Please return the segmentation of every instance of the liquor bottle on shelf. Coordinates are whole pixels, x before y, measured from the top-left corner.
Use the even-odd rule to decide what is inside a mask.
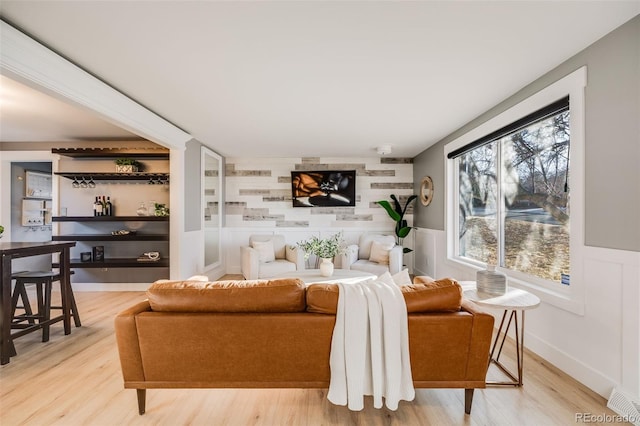
[[[107,211],[107,216],[113,216],[114,212],[113,211],[113,205],[111,201],[109,196],[108,195],[106,203]]]
[[[102,216],[103,214],[102,205],[100,201],[99,202],[99,197],[96,196],[95,198],[94,209],[94,215],[97,216]]]
[[[104,195],[102,195],[100,201],[102,205],[102,214],[103,216],[107,216],[108,214],[107,210],[106,199]]]

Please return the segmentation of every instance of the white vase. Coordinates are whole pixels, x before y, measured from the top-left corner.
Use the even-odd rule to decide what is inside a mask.
[[[319,268],[320,270],[320,274],[323,276],[328,277],[332,275],[334,270],[334,266],[332,262],[332,259],[328,258],[322,258],[321,261]]]

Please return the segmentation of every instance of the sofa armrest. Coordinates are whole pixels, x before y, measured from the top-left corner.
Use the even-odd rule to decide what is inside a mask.
[[[296,270],[300,271],[305,269],[305,265],[304,254],[303,250],[302,250],[296,246],[292,246],[286,245],[285,250],[285,256],[287,260],[291,262],[296,264]]]
[[[136,315],[142,312],[151,311],[149,301],[145,300],[119,313],[116,317],[114,322],[116,339],[124,382],[141,381],[145,381],[144,372],[136,323]]]
[[[389,271],[391,275],[393,275],[401,271],[403,266],[403,247],[399,245],[395,245],[389,252]]]
[[[248,280],[253,279],[258,279],[259,269],[259,255],[258,251],[248,246],[240,246],[241,254],[241,270],[244,278]]]
[[[358,245],[350,245],[345,248],[345,250],[339,255],[342,269],[350,270],[351,265],[358,260]]]
[[[494,318],[493,316],[483,311],[475,303],[463,299],[461,310],[471,313],[473,316],[473,322],[469,347],[469,355],[467,367],[467,376],[468,380],[485,380],[489,364],[489,353],[493,334]]]

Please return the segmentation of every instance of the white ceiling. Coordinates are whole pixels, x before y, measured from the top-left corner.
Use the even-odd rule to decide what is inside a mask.
[[[373,156],[378,145],[390,144],[393,156],[414,156],[639,13],[640,1],[393,1],[259,2],[111,1],[1,1],[0,8],[2,18],[226,156],[279,157],[304,156]],[[1,141],[41,140],[48,132],[53,140],[117,136],[118,131],[103,122],[73,128],[63,126],[64,118],[50,113],[59,109],[50,105],[43,111],[35,107],[46,101],[44,96],[21,94],[23,113],[11,112],[4,101],[4,88],[14,85],[2,80]],[[26,122],[37,122],[33,137],[24,130]],[[79,118],[71,112],[71,122],[84,123],[92,117]],[[39,120],[27,119],[32,107]]]
[[[0,142],[63,142],[113,140],[136,140],[137,136],[103,120],[93,113],[83,110],[38,91],[4,76],[0,74]]]

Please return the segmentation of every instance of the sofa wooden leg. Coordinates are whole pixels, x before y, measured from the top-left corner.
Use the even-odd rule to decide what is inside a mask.
[[[139,414],[142,415],[145,413],[146,395],[146,389],[136,389],[137,393],[138,406],[139,410]]]
[[[473,388],[469,389],[465,389],[465,413],[470,415],[472,403],[473,398],[474,390]]]

